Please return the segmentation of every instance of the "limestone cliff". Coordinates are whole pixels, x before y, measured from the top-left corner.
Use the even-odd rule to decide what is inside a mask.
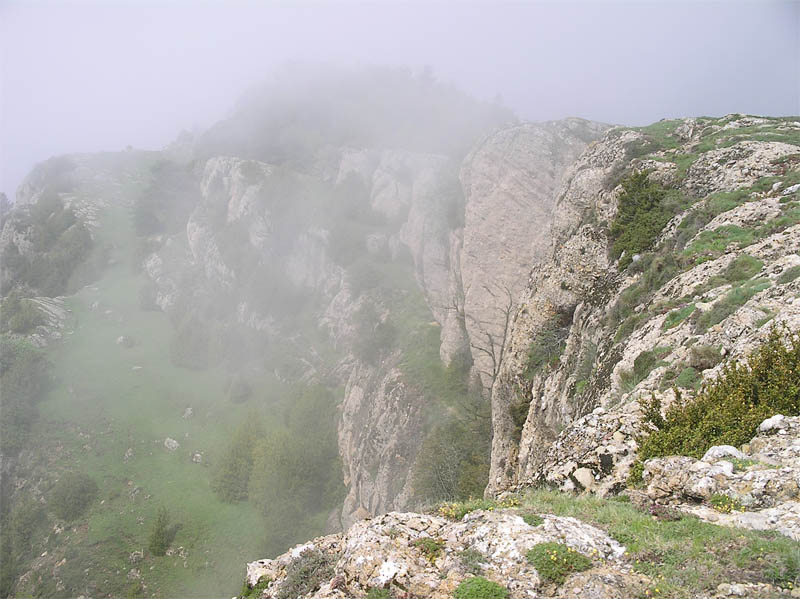
[[[691,119],[661,123],[641,130],[614,129],[579,158],[557,196],[548,257],[534,267],[514,320],[502,367],[493,387],[493,441],[491,474],[487,495],[545,480],[567,489],[591,489],[605,494],[621,488],[635,452],[639,418],[637,400],[655,393],[668,404],[676,387],[690,393],[721,368],[720,362],[748,354],[766,336],[772,323],[796,331],[800,325],[797,279],[783,274],[799,265],[800,227],[797,223],[799,120],[731,116],[720,119]],[[611,230],[624,189],[618,183],[626,173],[646,171],[650,181],[681,198],[673,214],[647,252],[614,260]],[[543,339],[556,337],[554,352],[541,359]],[[702,353],[717,356],[710,361],[700,358]]]

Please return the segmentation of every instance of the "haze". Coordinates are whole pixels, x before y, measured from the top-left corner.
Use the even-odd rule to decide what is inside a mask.
[[[289,61],[320,63],[405,65],[417,71],[429,67],[435,76],[487,101],[498,97],[521,118],[535,120],[579,116],[605,122],[639,125],[674,116],[727,114],[733,112],[781,115],[800,113],[800,2],[632,3],[312,3],[68,2],[4,2],[0,7],[2,58],[0,134],[0,188],[10,196],[34,163],[67,152],[163,147],[183,129],[204,129],[225,116],[243,92]]]

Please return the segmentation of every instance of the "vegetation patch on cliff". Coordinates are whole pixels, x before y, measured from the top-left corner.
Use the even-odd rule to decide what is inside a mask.
[[[646,410],[646,418],[657,430],[641,441],[638,454],[640,460],[670,455],[686,455],[700,459],[708,448],[714,445],[727,445],[738,446],[749,441],[755,435],[759,423],[777,413],[792,416],[800,414],[800,335],[773,327],[767,340],[743,363],[731,362],[723,367],[723,371],[718,378],[707,385],[697,397],[687,400],[677,400],[662,417],[660,402],[654,397]]]

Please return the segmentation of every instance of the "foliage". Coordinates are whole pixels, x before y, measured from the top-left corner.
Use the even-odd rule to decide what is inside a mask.
[[[649,375],[651,371],[662,364],[660,360],[671,352],[671,347],[657,347],[652,350],[646,350],[637,355],[634,361],[634,368],[630,371],[623,371],[620,376],[624,392],[628,392],[632,390]]]
[[[532,513],[523,513],[522,517],[525,523],[531,526],[535,527],[540,525],[545,521],[542,517],[536,514]]]
[[[355,328],[355,338],[353,346],[353,353],[363,362],[374,365],[393,348],[397,335],[394,325],[387,319],[381,319],[374,305],[369,302],[365,302],[354,316],[353,321]]]
[[[263,435],[264,431],[259,419],[256,415],[251,414],[242,424],[233,436],[222,458],[217,465],[211,482],[212,488],[220,500],[229,503],[233,503],[247,499],[248,493],[248,487],[252,471],[254,458],[253,454],[256,444]]]
[[[678,213],[682,203],[676,191],[667,189],[659,183],[649,181],[647,171],[640,171],[630,175],[621,181],[623,191],[618,200],[618,211],[609,231],[609,237],[612,242],[611,254],[614,259],[620,259],[618,268],[623,269],[632,263],[632,256],[652,249],[658,237],[671,218]]]
[[[374,588],[370,588],[366,595],[367,599],[391,599],[391,592],[387,589],[372,587]]]
[[[84,514],[98,494],[98,487],[95,481],[85,473],[70,472],[63,475],[55,485],[50,497],[49,505],[54,514],[61,519],[69,521],[73,520]]]
[[[319,589],[321,585],[332,577],[334,573],[334,566],[339,556],[325,554],[315,549],[310,549],[303,552],[299,559],[292,561],[286,570],[286,576],[282,582],[279,589],[275,595],[276,599],[294,599],[313,592]]]
[[[436,539],[429,537],[422,537],[414,541],[413,546],[420,550],[429,562],[434,563],[441,554],[446,543],[441,539]]]
[[[275,554],[313,534],[317,525],[315,518],[319,515],[324,520],[327,514],[343,497],[340,461],[337,442],[337,408],[334,394],[323,386],[296,387],[285,420],[285,428],[267,433],[255,446],[248,495],[263,517],[269,540],[269,551]]]
[[[689,304],[689,305],[679,308],[668,313],[662,325],[663,330],[667,330],[673,328],[682,322],[694,312],[696,306],[693,304]]]
[[[530,380],[545,369],[557,366],[566,344],[566,340],[572,321],[572,311],[564,313],[557,313],[550,316],[535,332],[528,349],[528,356],[524,376]]]
[[[5,297],[0,304],[0,329],[3,333],[8,332],[23,334],[28,332],[39,325],[44,324],[44,318],[41,312],[33,303],[30,299],[24,297],[19,290],[14,290]]]
[[[13,339],[3,334],[0,338],[0,398],[0,450],[4,456],[14,456],[23,448],[28,439],[31,426],[38,415],[36,404],[43,399],[50,382],[50,366],[42,352],[26,341]]]
[[[702,333],[722,321],[729,316],[756,294],[770,287],[770,280],[762,278],[749,281],[740,286],[732,288],[723,298],[716,301],[710,310],[702,314],[697,318],[695,328],[698,333]]]
[[[170,528],[169,515],[167,509],[163,506],[159,508],[154,525],[149,537],[148,546],[150,553],[156,556],[164,556],[170,544]]]
[[[482,564],[485,564],[487,560],[485,555],[476,549],[468,548],[458,553],[458,559],[463,569],[472,574],[479,574],[482,570]]]
[[[793,333],[782,334],[781,330],[774,326],[765,342],[742,364],[733,361],[726,365],[718,378],[707,385],[697,397],[688,401],[681,400],[674,403],[661,421],[649,420],[658,429],[640,442],[639,455],[640,460],[669,455],[684,455],[699,458],[713,445],[729,445],[738,446],[750,440],[763,420],[775,414],[800,415],[800,335]]]
[[[719,348],[711,345],[693,345],[690,349],[689,365],[698,371],[703,371],[714,367],[722,361],[723,357]]]
[[[630,562],[636,571],[660,580],[662,595],[682,599],[692,599],[731,579],[767,583],[784,587],[797,586],[800,582],[800,543],[773,531],[758,531],[724,527],[684,516],[676,520],[663,520],[655,518],[647,511],[640,511],[632,504],[590,496],[577,497],[571,494],[545,490],[532,490],[522,498],[523,508],[538,512],[573,517],[601,528],[626,547]]]
[[[789,268],[780,274],[777,280],[777,284],[786,284],[795,280],[800,276],[800,264]]]
[[[508,590],[499,584],[489,580],[481,576],[474,576],[463,581],[456,589],[454,594],[457,599],[506,599],[508,596]]]
[[[243,585],[241,595],[241,599],[246,599],[252,597],[258,598],[261,596],[261,592],[267,588],[272,581],[270,577],[265,575],[260,577],[255,585],[250,587],[246,579]]]
[[[723,513],[730,513],[733,511],[745,511],[740,501],[725,494],[719,493],[715,493],[710,497],[709,502],[716,511]]]
[[[586,570],[591,568],[592,563],[590,559],[564,544],[555,542],[535,544],[527,553],[527,559],[536,569],[539,575],[543,580],[559,584],[563,582],[569,574]]]
[[[414,489],[419,499],[428,501],[465,499],[472,496],[481,495],[488,480],[490,444],[490,419],[488,402],[476,395],[466,395],[463,399],[463,412],[450,417],[432,429],[423,442],[418,453],[413,472]]]
[[[519,500],[513,496],[509,496],[499,501],[492,499],[481,499],[471,498],[465,501],[453,502],[446,502],[439,505],[436,510],[438,515],[452,520],[459,521],[468,513],[478,510],[483,510],[492,511],[498,508],[509,508],[519,506]]]
[[[89,231],[70,208],[66,208],[57,194],[45,192],[36,203],[31,205],[27,213],[19,212],[19,221],[14,223],[17,230],[24,231],[31,245],[23,256],[13,241],[5,247],[1,259],[5,272],[1,292],[6,295],[12,288],[27,287],[37,290],[39,294],[52,297],[67,293],[69,279],[75,268],[89,256],[92,246],[92,240]]]

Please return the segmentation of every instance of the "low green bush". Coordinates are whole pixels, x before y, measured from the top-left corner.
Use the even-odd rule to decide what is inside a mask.
[[[649,375],[651,371],[662,364],[661,359],[671,352],[671,347],[656,347],[652,351],[648,350],[642,352],[635,358],[633,370],[627,371],[623,371],[620,376],[623,389],[626,392],[630,392],[642,381]]]
[[[662,328],[666,330],[673,328],[682,322],[693,313],[696,307],[693,303],[672,311],[668,313],[663,323]]]
[[[413,545],[420,550],[429,562],[434,563],[441,554],[446,543],[441,539],[436,539],[429,537],[423,537],[414,541]]]
[[[542,517],[536,514],[530,513],[523,513],[522,517],[525,523],[531,526],[535,527],[540,525],[545,521]]]
[[[793,281],[800,277],[800,265],[789,268],[781,273],[777,279],[777,284],[785,284]]]
[[[286,571],[286,576],[275,595],[276,599],[295,599],[318,590],[322,584],[330,580],[334,573],[334,566],[339,556],[326,554],[314,549],[304,551],[299,559],[294,560],[288,567]]]
[[[478,574],[483,570],[481,565],[487,562],[486,556],[479,551],[472,548],[469,548],[462,551],[458,554],[459,561],[462,567],[468,572],[474,574]]]
[[[559,584],[563,582],[570,573],[584,571],[592,567],[592,561],[587,557],[564,544],[555,542],[535,544],[527,553],[527,559],[536,569],[542,580]]]
[[[713,445],[726,445],[739,446],[748,442],[755,434],[760,422],[778,413],[788,416],[800,415],[800,334],[787,332],[774,326],[766,340],[743,364],[733,361],[726,365],[718,378],[710,383],[692,400],[677,400],[662,419],[658,400],[654,397],[645,413],[646,419],[658,429],[640,441],[638,458],[643,461],[650,458],[672,455],[683,455],[699,458]]]
[[[260,598],[262,590],[266,589],[273,580],[267,576],[261,576],[255,585],[250,587],[246,579],[242,586],[241,596],[242,599],[246,599],[251,597]]]
[[[489,580],[481,576],[474,576],[463,581],[457,588],[455,592],[456,599],[506,599],[508,596],[508,590],[499,584]]]
[[[619,259],[619,268],[624,270],[632,261],[633,256],[651,250],[662,231],[672,217],[678,213],[683,204],[678,190],[671,190],[656,182],[649,182],[647,171],[641,171],[630,175],[621,181],[623,192],[619,198],[617,214],[609,229],[609,236],[612,242],[611,252],[612,258]]]
[[[689,365],[698,371],[703,371],[714,367],[722,361],[723,357],[720,350],[717,347],[709,345],[693,345],[690,350]]]
[[[391,594],[389,589],[377,588],[372,587],[367,593],[367,599],[391,599]]]
[[[78,473],[70,472],[63,475],[53,488],[49,503],[51,509],[56,516],[67,521],[73,520],[84,514],[98,494],[98,487],[95,481],[85,473]]]

